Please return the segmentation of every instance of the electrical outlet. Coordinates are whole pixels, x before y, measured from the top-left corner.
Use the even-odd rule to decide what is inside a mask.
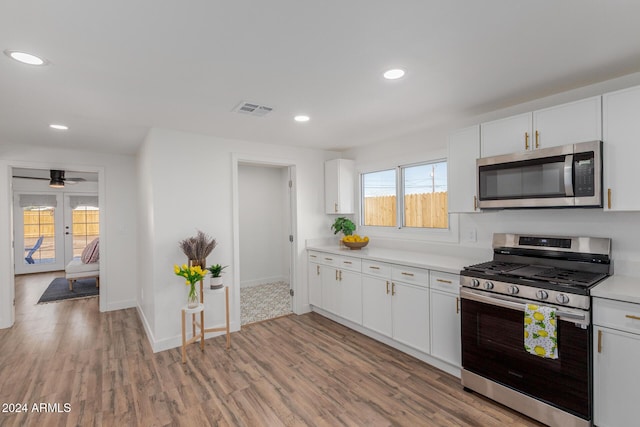
[[[477,240],[477,231],[474,227],[473,229],[469,229],[467,230],[463,233],[463,237],[464,241],[469,242],[476,242]]]

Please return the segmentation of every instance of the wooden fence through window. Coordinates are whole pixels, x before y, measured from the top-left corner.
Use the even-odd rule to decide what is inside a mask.
[[[448,228],[448,203],[447,192],[439,192],[435,193],[426,193],[405,195],[405,227],[440,228]],[[397,226],[396,205],[396,196],[364,197],[364,225],[389,226]]]

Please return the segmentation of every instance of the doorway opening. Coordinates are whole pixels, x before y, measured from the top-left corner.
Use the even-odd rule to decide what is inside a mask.
[[[98,173],[67,172],[67,177],[73,177],[54,187],[50,185],[51,179],[47,176],[54,171],[23,168],[12,168],[13,210],[14,272],[16,276],[37,273],[53,273],[53,278],[42,293],[41,301],[53,301],[99,295],[98,279],[88,277],[81,282],[74,278],[72,287],[66,278],[65,267],[75,258],[80,268],[91,267],[86,270],[99,270],[97,248],[92,254],[94,263],[84,265],[80,259],[84,249],[94,242],[92,248],[97,247],[100,230],[100,213],[98,199]],[[17,281],[13,279],[17,286],[23,283],[34,283],[37,281]],[[83,272],[75,274],[82,276]]]
[[[293,313],[292,270],[293,239],[292,214],[292,166],[249,163],[238,163],[238,219],[240,310],[241,326],[286,315]]]

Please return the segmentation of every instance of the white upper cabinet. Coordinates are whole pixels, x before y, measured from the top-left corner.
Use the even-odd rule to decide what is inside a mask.
[[[354,209],[355,163],[353,160],[341,159],[336,159],[325,162],[325,212],[328,214],[354,214]]]
[[[604,209],[614,211],[640,211],[640,196],[635,179],[631,178],[637,167],[637,158],[640,153],[640,86],[637,86],[603,95],[603,167],[605,199]]]
[[[600,96],[596,96],[577,101],[481,124],[481,157],[487,157],[524,151],[602,139],[602,101]]]
[[[477,212],[476,185],[476,160],[480,155],[480,125],[475,125],[470,127],[458,130],[450,135],[448,141],[448,156],[447,160],[448,174],[448,208],[450,213],[471,212]]]
[[[533,112],[533,148],[543,148],[598,140],[602,140],[602,127],[601,96],[594,97]]]
[[[527,150],[531,149],[531,138],[532,116],[531,112],[481,124],[481,157],[488,157]]]

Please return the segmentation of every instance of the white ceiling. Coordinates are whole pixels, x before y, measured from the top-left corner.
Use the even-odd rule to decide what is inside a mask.
[[[118,153],[135,153],[151,126],[239,139],[327,149],[343,149],[377,142],[551,94],[640,71],[640,0],[419,0],[413,1],[343,0],[304,1],[298,0],[187,0],[95,0],[73,1],[0,0],[0,49],[23,50],[46,57],[52,63],[46,67],[26,66],[0,54],[0,143],[28,144],[85,149]],[[241,100],[265,104],[275,110],[264,118],[242,115],[231,111]],[[405,79],[385,82],[381,72],[393,66],[407,69]],[[66,132],[49,130],[48,123],[66,123],[71,129]],[[312,120],[304,125],[291,120],[298,113],[310,114]]]

